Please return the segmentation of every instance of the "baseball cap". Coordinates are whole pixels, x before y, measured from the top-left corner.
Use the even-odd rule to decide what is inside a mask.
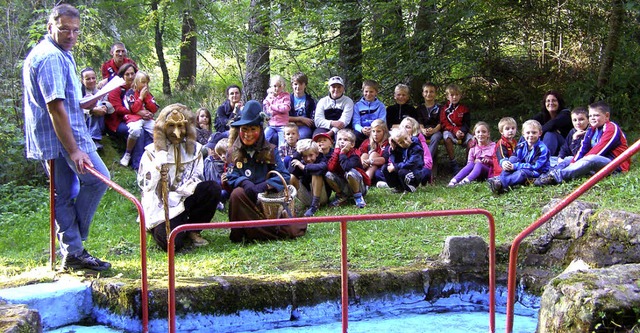
[[[312,140],[315,142],[316,142],[321,138],[326,138],[330,140],[333,144],[333,140],[331,136],[327,133],[319,133],[315,135],[314,135]]]
[[[330,78],[328,82],[328,86],[330,86],[334,84],[339,84],[343,86],[344,86],[344,82],[342,78],[339,76],[334,76]]]

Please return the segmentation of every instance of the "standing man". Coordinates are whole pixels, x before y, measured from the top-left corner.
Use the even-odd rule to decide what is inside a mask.
[[[110,52],[112,58],[102,64],[101,71],[103,80],[99,83],[99,87],[101,87],[118,74],[119,69],[123,64],[130,63],[134,65],[137,70],[138,67],[135,62],[131,59],[126,57],[127,51],[123,42],[117,42],[112,45]]]
[[[88,237],[91,222],[98,205],[107,188],[105,184],[84,169],[84,164],[92,166],[108,178],[108,170],[96,151],[96,147],[86,127],[83,110],[80,106],[81,90],[75,63],[71,50],[76,43],[80,32],[80,19],[78,10],[67,4],[61,4],[52,9],[47,25],[48,34],[29,54],[25,60],[23,70],[25,128],[27,157],[44,161],[53,159],[55,163],[54,173],[49,175],[55,180],[55,195],[56,231],[63,257],[62,268],[66,270],[73,269],[87,269],[102,271],[109,269],[112,265],[90,255],[84,247],[83,243]]]

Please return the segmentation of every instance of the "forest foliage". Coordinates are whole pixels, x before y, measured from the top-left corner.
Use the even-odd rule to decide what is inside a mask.
[[[387,104],[392,104],[393,87],[399,83],[409,84],[415,104],[420,102],[420,85],[428,80],[442,87],[452,82],[459,85],[466,91],[463,101],[472,108],[472,121],[485,120],[495,123],[500,116],[510,115],[522,121],[539,111],[543,92],[552,88],[563,93],[569,107],[582,106],[594,100],[605,100],[612,105],[613,117],[628,131],[638,132],[638,123],[633,121],[640,101],[640,57],[640,4],[626,0],[505,0],[451,1],[429,0],[347,1],[222,0],[218,1],[181,0],[115,1],[68,1],[82,11],[82,33],[74,53],[79,69],[89,66],[97,68],[110,57],[109,48],[114,41],[124,41],[131,57],[146,71],[152,73],[152,90],[162,103],[180,102],[193,107],[205,106],[213,110],[223,101],[225,86],[240,83],[246,90],[244,94],[260,100],[267,93],[261,89],[271,73],[288,77],[301,70],[310,77],[309,90],[316,98],[326,94],[326,80],[333,75],[344,75],[348,85],[347,94],[354,99],[360,98],[359,85],[363,79],[375,79],[381,83],[380,99]],[[21,185],[42,181],[41,169],[36,162],[24,162],[21,64],[28,51],[44,36],[47,13],[59,0],[0,0],[4,23],[0,27],[0,117],[0,151],[5,161],[0,167],[0,184],[13,180]],[[190,85],[177,85],[181,67],[197,62]],[[195,52],[180,53],[188,38],[196,36],[197,42]],[[192,22],[191,30],[185,33],[184,22]]]

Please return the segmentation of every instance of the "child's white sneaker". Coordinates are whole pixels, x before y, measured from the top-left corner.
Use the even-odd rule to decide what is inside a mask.
[[[364,208],[366,205],[366,203],[362,195],[358,197],[354,197],[355,205],[359,208]]]
[[[123,157],[121,158],[120,163],[123,166],[128,166],[130,162],[131,156],[131,154],[129,153],[125,153]]]
[[[455,187],[457,184],[457,182],[455,178],[452,178],[448,184],[447,187]]]
[[[471,181],[467,178],[465,176],[465,178],[461,180],[458,184],[459,185],[466,185],[470,183]]]

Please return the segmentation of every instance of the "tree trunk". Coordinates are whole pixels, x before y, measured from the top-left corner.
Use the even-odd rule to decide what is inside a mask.
[[[433,27],[435,11],[434,5],[432,1],[424,0],[420,0],[415,27],[415,32],[410,43],[413,56],[417,62],[423,65],[416,68],[414,73],[409,77],[409,85],[414,101],[418,101],[422,104],[422,84],[432,80],[433,73],[431,72],[429,62],[432,58],[433,54],[429,53],[433,38]]]
[[[182,33],[180,51],[180,65],[177,80],[177,89],[182,90],[195,83],[197,64],[197,30],[195,21],[191,15],[190,11],[186,10],[183,12]]]
[[[167,95],[171,95],[171,90],[169,73],[163,52],[163,30],[161,27],[160,19],[158,9],[159,0],[155,0],[151,2],[151,8],[155,18],[155,45],[156,53],[161,70],[162,74],[163,90],[163,94]]]
[[[353,11],[357,17],[353,18],[348,18],[340,22],[340,35],[339,60],[340,68],[345,84],[345,93],[356,102],[361,96],[361,89],[363,80],[362,65],[362,37],[361,30],[362,18],[359,10]],[[358,6],[357,1],[351,0],[347,2],[353,3],[354,6]]]
[[[609,80],[611,75],[616,52],[622,32],[621,31],[624,14],[624,7],[623,0],[612,0],[611,2],[612,8],[609,19],[609,28],[607,41],[604,50],[597,81],[597,92],[602,92]]]
[[[261,102],[264,98],[269,85],[270,69],[270,49],[267,43],[269,33],[268,29],[269,23],[269,10],[270,0],[251,0],[251,4],[250,8],[251,14],[249,19],[248,28],[250,35],[256,37],[248,42],[246,66],[246,73],[244,87],[244,94],[247,100],[253,99]]]

